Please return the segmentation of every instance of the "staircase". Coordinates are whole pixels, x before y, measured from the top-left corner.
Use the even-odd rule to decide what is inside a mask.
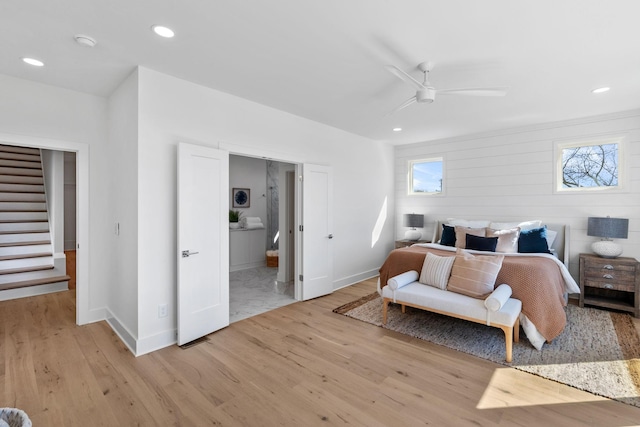
[[[69,281],[69,277],[64,270],[55,267],[49,224],[40,151],[39,149],[0,145],[0,293],[14,289]]]

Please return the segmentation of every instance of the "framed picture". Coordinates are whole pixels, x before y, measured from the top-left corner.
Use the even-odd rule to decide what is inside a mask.
[[[244,188],[232,188],[232,208],[246,208],[250,207],[250,189]]]

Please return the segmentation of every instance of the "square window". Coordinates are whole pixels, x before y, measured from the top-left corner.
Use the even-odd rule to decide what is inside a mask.
[[[556,192],[573,191],[611,190],[621,188],[622,166],[622,138],[609,138],[595,141],[564,143],[557,144],[556,155],[557,168],[556,177]]]
[[[443,188],[443,158],[433,158],[431,159],[413,160],[409,162],[408,195],[415,195],[442,194]]]

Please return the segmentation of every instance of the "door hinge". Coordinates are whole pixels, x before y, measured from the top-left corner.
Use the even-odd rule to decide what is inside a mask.
[[[302,232],[303,232],[303,225],[299,225],[299,231]]]
[[[299,281],[303,281],[303,275],[301,275],[303,274],[299,275]]]

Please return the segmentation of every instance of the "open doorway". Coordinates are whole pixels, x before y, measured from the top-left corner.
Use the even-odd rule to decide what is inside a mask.
[[[229,277],[230,317],[231,323],[295,302],[295,211],[296,201],[295,164],[260,158],[235,155],[230,155],[229,162],[230,211],[237,212],[240,218],[237,225],[230,223],[229,237],[230,271]]]
[[[103,308],[90,310],[89,295],[89,273],[88,269],[89,249],[88,231],[89,225],[89,146],[85,144],[59,140],[11,134],[0,134],[0,143],[20,147],[28,147],[52,150],[60,152],[74,152],[76,159],[76,207],[75,211],[76,225],[76,244],[78,250],[76,260],[76,323],[80,325],[100,320],[104,317]]]

